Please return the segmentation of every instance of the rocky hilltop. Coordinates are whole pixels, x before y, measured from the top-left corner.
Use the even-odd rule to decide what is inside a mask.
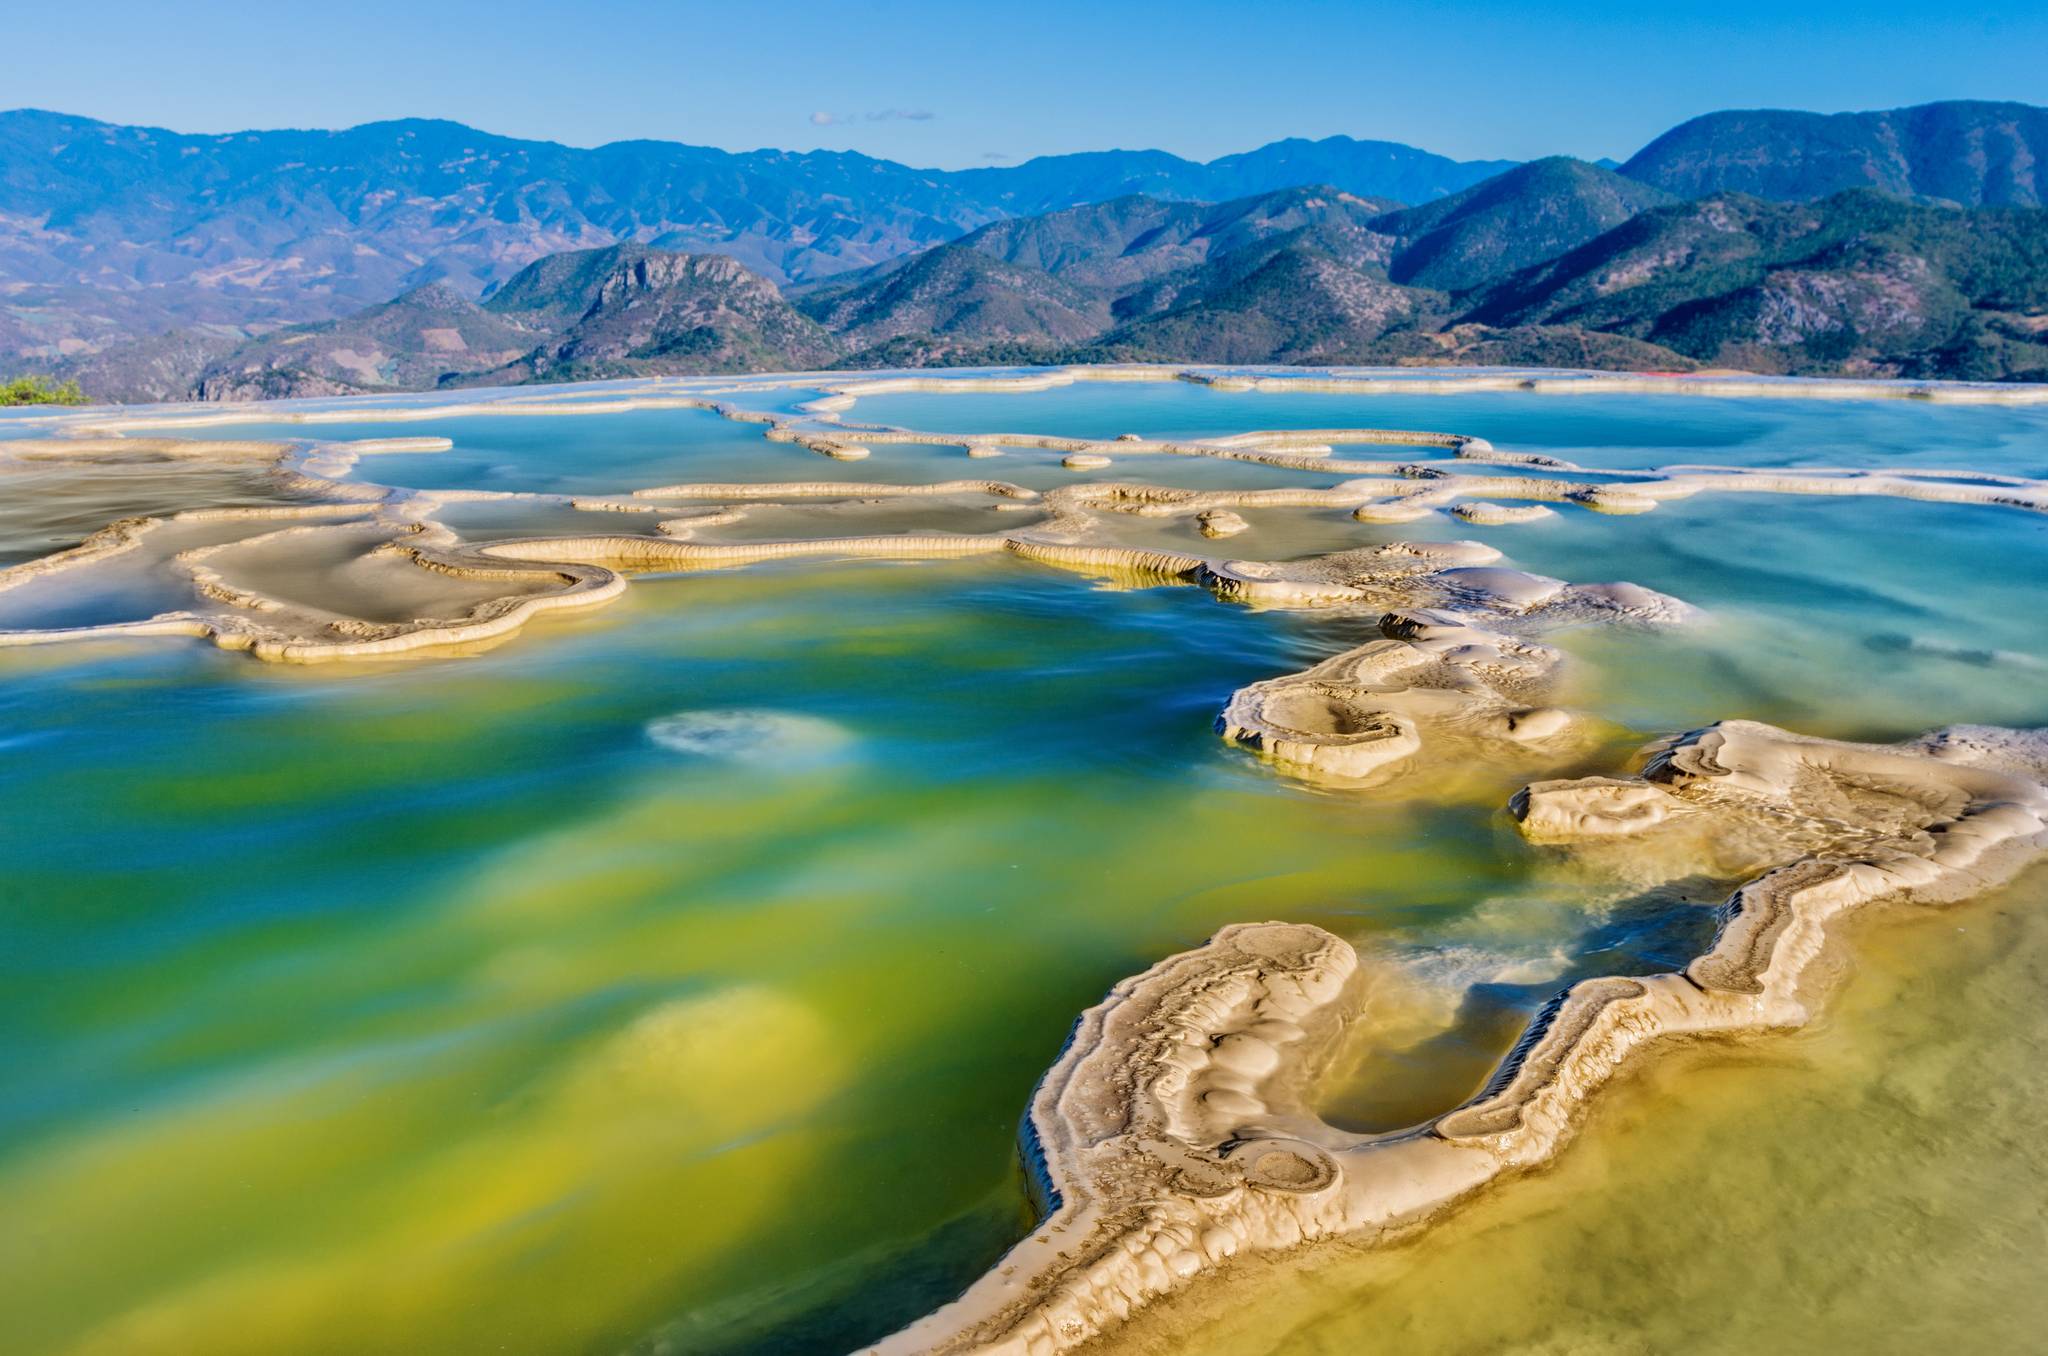
[[[489,370],[511,362],[532,349],[538,335],[530,328],[492,313],[440,284],[410,290],[393,300],[336,321],[285,328],[242,345],[207,362],[193,381],[193,395],[202,400],[261,399],[433,388],[448,372]]]
[[[176,374],[153,397],[231,400],[429,389],[439,386],[632,376],[671,371],[713,373],[826,366],[841,354],[840,343],[788,304],[771,284],[726,256],[688,254],[628,245],[559,254],[530,265],[481,305],[434,284],[339,320],[287,328],[211,358],[194,374]]]
[[[664,371],[718,373],[817,367],[831,363],[841,346],[817,324],[794,309],[770,283],[727,256],[678,253],[618,245],[571,259],[580,278],[593,281],[589,304],[559,339],[535,350],[499,375],[511,380],[574,380],[642,375]],[[534,289],[510,286],[485,305],[496,311],[516,303]]]

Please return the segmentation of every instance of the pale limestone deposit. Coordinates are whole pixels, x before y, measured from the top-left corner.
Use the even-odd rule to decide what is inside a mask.
[[[1196,513],[1196,519],[1199,530],[1205,537],[1214,538],[1236,535],[1249,529],[1249,524],[1240,514],[1228,509],[1207,509]]]
[[[1525,835],[1543,843],[1655,836],[1680,823],[1747,841],[1756,874],[1729,899],[1715,943],[1681,973],[1593,978],[1572,985],[1541,1012],[1477,1098],[1419,1127],[1378,1136],[1340,1132],[1313,1115],[1309,1090],[1348,1018],[1365,1007],[1373,978],[1350,945],[1318,928],[1277,923],[1238,925],[1118,986],[1083,1017],[1031,1101],[1022,1148],[1046,1209],[1039,1227],[961,1298],[871,1349],[879,1355],[979,1352],[1036,1356],[1074,1349],[1112,1330],[1135,1310],[1248,1253],[1282,1251],[1329,1239],[1364,1245],[1402,1238],[1503,1176],[1543,1164],[1566,1146],[1591,1095],[1636,1054],[1664,1040],[1799,1026],[1814,1015],[1832,920],[1879,901],[1942,904],[1998,884],[2048,845],[2048,736],[1959,726],[1892,748],[1802,738],[1761,724],[1729,722],[1658,745],[1639,776],[1535,784],[1515,800]],[[1664,860],[1676,872],[1693,863],[1693,849],[1679,846]]]
[[[1120,542],[1119,517],[1186,517],[1208,539],[1249,529],[1261,508],[1327,508],[1369,523],[1400,523],[1443,511],[1483,527],[1536,519],[1560,504],[1609,513],[1646,512],[1665,500],[1710,492],[1877,495],[2048,511],[2048,483],[1960,472],[1787,471],[1692,466],[1568,479],[1579,467],[1456,433],[1346,428],[1250,432],[1191,442],[1122,434],[1111,443],[1041,434],[937,433],[845,423],[862,396],[901,391],[1031,391],[1082,381],[1189,381],[1259,390],[1431,391],[1497,387],[1563,392],[1638,389],[1828,398],[1845,394],[1841,383],[1555,375],[1432,378],[1245,374],[1129,366],[983,376],[641,382],[592,394],[573,390],[379,406],[377,418],[403,423],[477,413],[558,417],[696,408],[762,428],[763,437],[849,460],[900,444],[955,445],[978,457],[1007,451],[1060,454],[1069,470],[1102,470],[1108,455],[1201,457],[1345,477],[1333,485],[1202,491],[1085,480],[1044,494],[1004,482],[681,484],[577,496],[396,492],[350,475],[365,454],[445,449],[447,439],[407,438],[289,444],[128,435],[143,429],[185,432],[256,420],[313,426],[362,418],[360,407],[289,409],[255,405],[198,411],[40,416],[28,425],[45,436],[0,443],[0,465],[103,460],[267,464],[278,488],[306,502],[261,509],[193,510],[123,521],[67,550],[0,571],[0,590],[142,548],[153,525],[225,512],[259,518],[336,520],[286,538],[359,573],[365,568],[328,544],[383,535],[375,549],[464,585],[433,592],[391,587],[420,601],[422,616],[377,619],[270,597],[258,584],[231,588],[200,555],[171,562],[194,582],[194,606],[98,627],[0,631],[0,643],[20,644],[108,635],[192,634],[269,659],[351,658],[499,641],[544,611],[605,603],[625,587],[620,570],[716,567],[798,556],[936,558],[1001,552],[1130,584],[1189,582],[1253,606],[1473,610],[1488,616],[1603,612],[1645,620],[1678,620],[1682,604],[1598,594],[1491,566],[1495,553],[1485,546],[1377,548],[1288,563],[1216,560]],[[1273,689],[1237,703],[1236,737],[1306,768],[1364,761],[1366,745],[1405,746],[1416,717],[1332,698],[1320,708]],[[470,548],[433,518],[441,504],[523,498],[609,513],[649,511],[661,521],[645,535],[568,535]],[[918,495],[971,501],[978,494],[1023,516],[999,530],[847,533],[867,505]],[[706,536],[740,524],[751,509],[816,505],[819,530],[797,538],[734,542]],[[2031,389],[1878,385],[1876,393],[1940,399],[2034,399]],[[745,396],[798,384],[824,390],[790,417],[745,408]],[[1336,455],[1336,448],[1400,446],[1438,454],[1435,460],[1370,460]],[[1553,738],[1549,717],[1508,731],[1521,746]],[[1446,693],[1447,660],[1432,659],[1438,681],[1402,684],[1410,692]],[[1348,727],[1369,717],[1400,730],[1386,742]],[[1475,473],[1478,465],[1539,468],[1552,474]],[[664,501],[699,503],[703,510],[664,510]]]
[[[1554,510],[1542,504],[1508,506],[1479,501],[1458,504],[1449,510],[1452,515],[1475,525],[1496,526],[1538,521],[1556,516]]]
[[[1444,510],[1482,527],[1536,519],[1558,504],[1611,513],[1645,512],[1665,500],[1710,492],[1877,495],[2048,511],[2048,483],[1964,472],[1766,471],[1709,467],[1598,473],[1598,479],[1471,472],[1475,464],[1574,473],[1571,464],[1454,433],[1379,429],[1256,431],[1191,442],[1122,434],[1111,443],[1041,434],[937,433],[845,423],[862,396],[899,391],[1031,391],[1082,381],[1189,381],[1253,389],[1454,390],[1501,385],[1564,392],[1635,388],[1613,378],[1578,374],[1505,378],[1280,377],[1136,366],[967,377],[882,377],[832,383],[794,378],[734,383],[655,380],[617,388],[380,405],[376,417],[395,422],[437,420],[472,413],[555,417],[694,408],[760,427],[764,437],[846,461],[874,455],[875,447],[941,443],[981,456],[1010,451],[1060,454],[1071,471],[1102,470],[1111,446],[1121,455],[1202,457],[1346,477],[1334,485],[1208,492],[1087,480],[1043,494],[1000,482],[622,486],[614,493],[576,496],[391,491],[350,474],[366,454],[442,450],[441,437],[285,444],[180,438],[136,430],[192,431],[257,420],[315,426],[362,418],[360,407],[289,409],[255,405],[198,411],[40,416],[28,425],[45,436],[0,444],[0,465],[146,458],[187,463],[268,463],[277,486],[307,503],[233,512],[275,517],[368,515],[395,544],[427,532],[435,553],[405,557],[446,577],[514,585],[493,599],[462,588],[419,597],[433,614],[382,621],[293,606],[195,574],[195,606],[92,628],[0,630],[0,645],[137,634],[196,635],[273,660],[353,658],[497,642],[545,611],[603,604],[625,587],[619,570],[714,567],[797,556],[934,558],[1002,552],[1127,583],[1194,582],[1253,605],[1524,609],[1544,599],[1501,591],[1507,574],[1461,589],[1447,572],[1429,587],[1344,580],[1350,552],[1292,565],[1211,560],[1118,542],[1119,515],[1187,517],[1203,537],[1232,535],[1265,507],[1330,508],[1369,523],[1401,523]],[[439,504],[522,497],[610,513],[660,507],[660,500],[705,502],[710,513],[671,513],[647,536],[567,536],[469,549],[433,519]],[[862,504],[905,495],[1002,497],[1033,518],[1001,531],[845,533]],[[0,571],[0,590],[136,548],[152,519],[137,519],[47,557]],[[704,538],[743,519],[746,505],[827,504],[819,532],[799,538],[735,543]],[[1837,396],[1837,383],[1685,379],[1697,393]],[[825,391],[790,417],[745,408],[745,395],[804,383]],[[1941,399],[2031,398],[2026,388],[1883,387],[1882,393]],[[1336,455],[1336,448],[1398,446],[1440,454],[1437,460],[1370,460]]]
[[[1225,738],[1255,750],[1284,771],[1333,785],[1381,782],[1419,755],[1438,760],[1464,755],[1518,761],[1532,757],[1558,757],[1582,748],[1581,730],[1572,715],[1539,701],[1561,657],[1554,649],[1469,625],[1458,613],[1418,610],[1386,613],[1378,623],[1382,637],[1297,674],[1254,684],[1237,692],[1216,722]]]

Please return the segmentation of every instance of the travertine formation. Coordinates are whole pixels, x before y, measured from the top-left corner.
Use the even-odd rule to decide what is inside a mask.
[[[0,570],[0,592],[141,554],[156,571],[186,580],[193,605],[141,618],[88,627],[0,631],[0,644],[46,643],[88,638],[175,635],[196,636],[269,660],[300,663],[339,657],[374,657],[487,643],[511,635],[541,611],[601,604],[624,590],[624,580],[602,567],[573,562],[556,567],[480,558],[414,502],[359,484],[321,479],[306,468],[315,459],[342,460],[343,446],[325,445],[301,460],[283,446],[234,444],[231,455],[268,457],[283,488],[324,497],[325,502],[184,511],[115,521],[68,550]],[[141,443],[109,450],[37,444],[25,450],[31,458],[85,462],[106,455],[209,456],[180,447],[165,449]],[[267,591],[260,577],[288,565],[326,574],[309,598],[286,599]],[[404,616],[377,615],[399,598],[409,603]],[[236,563],[253,557],[263,563],[249,572],[237,570]],[[17,444],[0,444],[0,460],[15,452]]]
[[[359,409],[210,409],[202,413],[54,416],[29,422],[57,437],[0,444],[0,462],[149,457],[197,461],[271,459],[277,480],[307,502],[287,507],[225,511],[260,518],[333,520],[334,533],[299,533],[301,542],[359,532],[358,515],[388,531],[387,545],[415,565],[480,586],[456,590],[428,616],[379,620],[292,606],[254,589],[230,589],[183,551],[172,564],[193,574],[198,605],[98,627],[0,632],[0,644],[139,633],[201,635],[268,659],[306,661],[457,648],[500,640],[545,610],[596,605],[620,593],[619,569],[700,568],[798,556],[954,556],[999,551],[1134,581],[1197,579],[1229,598],[1271,606],[1431,607],[1437,588],[1345,585],[1342,559],[1274,566],[1129,547],[1116,541],[1116,515],[1191,518],[1193,534],[1212,539],[1249,529],[1246,513],[1268,508],[1332,508],[1371,522],[1404,522],[1442,510],[1483,525],[1532,520],[1555,502],[1606,512],[1644,512],[1666,499],[1706,492],[1868,494],[2045,509],[2048,489],[2036,481],[1959,472],[1775,471],[1690,467],[1565,479],[1578,468],[1554,458],[1498,450],[1482,438],[1370,428],[1255,432],[1194,442],[1150,440],[1131,433],[1106,442],[1033,434],[943,434],[845,425],[845,417],[862,395],[904,390],[1036,390],[1077,381],[1190,381],[1230,388],[1423,392],[1495,387],[1564,392],[1631,389],[1787,396],[1898,395],[1941,400],[2031,400],[2032,388],[1828,383],[1561,375],[1439,379],[1244,374],[1150,368],[1100,368],[993,377],[883,378],[846,382],[788,417],[754,411],[726,397],[772,391],[774,383],[643,382],[596,394],[574,391],[380,407],[379,420],[416,423],[472,413],[560,417],[688,407],[763,426],[764,436],[846,461],[896,443],[955,444],[974,457],[1015,449],[1062,453],[1070,467],[1099,468],[1111,448],[1120,456],[1191,455],[1350,478],[1325,486],[1210,492],[1088,481],[1040,495],[1005,483],[682,485],[579,497],[392,491],[344,476],[364,453],[445,448],[445,438],[294,445],[122,436],[141,428],[203,429],[254,419],[313,427],[362,417]],[[845,509],[906,494],[1000,497],[1034,518],[996,532],[818,534],[787,540],[711,541],[703,534],[738,523],[752,505],[832,503]],[[515,498],[556,500],[576,509],[661,516],[665,499],[712,505],[670,512],[647,534],[560,537],[467,550],[431,518],[446,503]],[[119,523],[70,551],[0,571],[0,589],[146,547],[153,520]],[[1335,447],[1406,446],[1450,454],[1435,461],[1337,458]],[[1463,469],[1476,463],[1539,470],[1543,475],[1484,475]],[[165,519],[186,524],[224,512],[202,508]],[[1247,733],[1286,736],[1279,724],[1243,723]],[[483,596],[494,579],[515,585],[497,597]]]
[[[1192,381],[1229,389],[1434,392],[1475,388],[2032,402],[2044,388],[1558,375],[1428,379],[1105,368],[1012,375],[859,379],[832,386],[788,416],[746,407],[777,383],[641,382],[626,388],[379,407],[379,421],[429,421],[478,411],[548,417],[687,407],[762,426],[764,439],[846,462],[912,444],[1078,472],[1049,490],[988,478],[900,484],[856,480],[688,483],[573,495],[391,489],[352,475],[364,454],[444,449],[446,439],[259,443],[127,435],[131,430],[208,428],[251,418],[309,426],[363,418],[361,408],[43,417],[35,439],[0,440],[0,469],[138,462],[259,468],[275,501],[122,518],[66,550],[0,570],[0,603],[102,569],[136,566],[179,583],[190,604],[93,627],[0,629],[0,645],[112,636],[193,635],[270,660],[297,662],[456,651],[503,640],[543,611],[599,605],[622,593],[629,571],[721,568],[777,559],[1015,557],[1131,586],[1190,585],[1247,608],[1313,609],[1356,621],[1368,639],[1301,672],[1256,682],[1235,694],[1217,720],[1219,733],[1301,779],[1357,788],[1470,759],[1552,773],[1592,747],[1587,720],[1551,701],[1561,657],[1542,637],[1560,625],[1683,623],[1686,604],[1633,584],[1573,584],[1508,568],[1495,548],[1472,541],[1378,543],[1293,561],[1211,555],[1213,540],[1256,531],[1267,510],[1327,511],[1333,519],[1395,524],[1444,513],[1481,527],[1536,522],[1562,509],[1635,514],[1701,492],[1876,495],[2048,511],[2048,482],[1964,471],[1760,470],[1703,466],[1597,472],[1457,434],[1368,429],[1269,431],[1198,440],[935,433],[849,423],[859,397],[896,391],[1032,391],[1076,381]],[[1474,1101],[1404,1133],[1363,1136],[1335,1130],[1312,1113],[1309,1091],[1337,1036],[1372,991],[1368,970],[1342,938],[1284,922],[1236,926],[1124,983],[1085,1015],[1032,1101],[1023,1144],[1045,1214],[1041,1225],[965,1296],[876,1348],[879,1352],[1055,1352],[1093,1340],[1139,1307],[1238,1255],[1337,1237],[1372,1243],[1418,1227],[1489,1182],[1558,1153],[1591,1092],[1638,1049],[1661,1038],[1796,1026],[1812,1015],[1831,919],[1878,900],[1939,903],[1984,889],[2048,844],[2048,741],[2041,734],[1958,727],[1892,748],[1813,740],[1749,722],[1727,722],[1655,745],[1634,775],[1531,783],[1511,806],[1530,841],[1623,858],[1641,873],[1739,880],[1713,946],[1679,973],[1590,978],[1557,995]],[[1254,489],[1184,489],[1096,477],[1107,467],[1160,456],[1246,463],[1313,480]],[[446,507],[500,502],[590,516],[595,529],[472,543],[441,520]],[[694,751],[733,715],[652,733]],[[1357,447],[1403,448],[1399,459],[1338,456]]]
[[[1218,720],[1219,732],[1299,776],[1335,784],[1371,784],[1424,752],[1438,759],[1464,753],[1519,759],[1533,752],[1558,753],[1577,746],[1577,723],[1569,713],[1536,700],[1560,658],[1555,649],[1475,627],[1457,613],[1417,609],[1384,613],[1379,623],[1381,638],[1325,661],[1300,674],[1259,682],[1237,692]],[[1453,740],[1479,747],[1453,751]]]
[[[1382,1136],[1349,1135],[1318,1120],[1303,1095],[1368,983],[1350,946],[1321,929],[1278,923],[1236,926],[1124,983],[1084,1016],[1032,1100],[1023,1148],[1047,1210],[1039,1228],[961,1298],[872,1349],[878,1354],[982,1352],[1038,1355],[1072,1349],[1111,1329],[1135,1309],[1242,1253],[1279,1250],[1330,1237],[1368,1243],[1402,1236],[1503,1175],[1544,1163],[1565,1145],[1590,1095],[1639,1050],[1664,1038],[1799,1026],[1811,1016],[1831,920],[1875,901],[1947,902],[1999,882],[2048,845],[2048,736],[1962,727],[1890,748],[1804,738],[1758,723],[1728,722],[1657,745],[1639,776],[1534,784],[1514,805],[1531,840],[1564,843],[1670,835],[1674,864],[1707,849],[1748,854],[1754,875],[1729,898],[1715,944],[1681,973],[1593,978],[1571,986],[1541,1012],[1477,1098],[1421,1127]]]
[[[1470,756],[1511,764],[1559,760],[1585,749],[1585,733],[1577,717],[1542,700],[1561,658],[1557,650],[1515,633],[1536,627],[1594,620],[1660,625],[1684,622],[1693,610],[1676,599],[1631,584],[1574,585],[1494,565],[1500,553],[1477,542],[1395,544],[1280,566],[1228,561],[1205,570],[1205,581],[1222,596],[1272,606],[1392,606],[1376,621],[1379,637],[1297,674],[1256,683],[1238,692],[1217,720],[1218,732],[1300,777],[1337,785],[1370,785],[1399,771],[1420,754],[1439,764]]]

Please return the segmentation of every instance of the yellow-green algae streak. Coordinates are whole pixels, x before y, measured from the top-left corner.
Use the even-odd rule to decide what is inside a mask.
[[[1518,844],[1499,809],[1526,774],[1474,767],[1420,798],[1309,790],[1218,744],[1207,725],[1233,690],[1359,643],[1358,619],[1228,610],[1193,588],[1120,591],[1008,557],[911,565],[821,562],[639,580],[621,600],[463,661],[296,672],[163,642],[0,651],[0,832],[6,835],[0,1095],[0,1306],[20,1351],[841,1351],[902,1325],[973,1280],[1029,1223],[1012,1147],[1016,1117],[1075,1014],[1115,981],[1231,922],[1270,916],[1325,925],[1411,977],[1379,1029],[1410,1034],[1328,1091],[1331,1119],[1369,1130],[1413,1123],[1465,1099],[1546,995],[1576,975],[1671,969],[1705,942],[1714,888],[1640,895]],[[1656,1063],[1610,1095],[1552,1175],[1516,1185],[1403,1250],[1258,1267],[1160,1309],[1119,1340],[1169,1350],[1735,1350],[1783,1333],[1905,1352],[1954,1332],[2027,1332],[2048,1174],[2030,1142],[2043,937],[2038,874],[1993,900],[1929,918],[1859,925],[1863,974],[1819,1029]],[[1685,634],[1568,631],[1570,704],[1614,721],[1574,771],[1606,770],[1641,737],[1741,714],[1841,738],[1894,738],[1949,721],[2048,722],[2036,589],[2048,566],[2040,516],[1977,505],[1728,495],[1619,519],[1571,509],[1544,523],[1361,525],[1340,511],[1248,511],[1265,560],[1411,536],[1482,539],[1522,566],[1576,580],[1628,578],[1710,609]],[[2035,410],[1534,396],[1232,395],[1186,387],[1102,387],[1022,397],[873,398],[847,417],[1112,439],[1363,424],[1453,429],[1574,460],[1923,463],[2039,478],[2048,422]],[[1154,458],[1076,477],[1049,448],[986,462],[886,446],[849,468],[695,410],[638,410],[467,432],[463,417],[435,421],[451,452],[363,464],[379,484],[597,489],[798,474],[924,481],[990,471],[1027,484],[1236,475],[1240,468]],[[28,601],[0,625],[83,625],[157,607],[157,579]],[[31,510],[0,518],[16,560],[68,543]],[[157,486],[107,516],[201,503]],[[1161,524],[1159,546],[1214,555],[1185,524]],[[350,437],[419,434],[366,413]],[[1250,467],[1255,485],[1332,481]],[[290,424],[207,436],[305,435]]]

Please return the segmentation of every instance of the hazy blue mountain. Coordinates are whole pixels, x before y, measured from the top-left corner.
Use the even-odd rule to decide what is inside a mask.
[[[995,166],[955,172],[952,177],[963,189],[1007,216],[1036,215],[1061,208],[1134,195],[1175,200],[1199,199],[1201,165],[1161,150],[1110,150],[1035,157],[1013,166]]]
[[[776,283],[820,279],[927,248],[1004,217],[1144,190],[1156,197],[1214,200],[1313,181],[1412,202],[1486,176],[1496,164],[1464,165],[1411,148],[1345,139],[1282,143],[1204,165],[1152,150],[1055,157],[1011,167],[951,172],[918,169],[849,152],[729,152],[668,142],[631,141],[584,149],[492,135],[451,122],[409,119],[334,131],[263,131],[195,136],[34,110],[0,112],[0,353],[50,358],[176,327],[213,323],[245,329],[338,318],[424,283],[442,282],[471,297],[542,256],[629,241],[664,249],[727,254]]]
[[[1878,112],[1824,114],[1777,110],[1724,111],[1697,117],[1656,138],[1621,167],[1620,173],[1688,199],[1729,191],[1778,200],[1804,200],[1857,188],[1966,205],[2041,205],[2048,200],[2048,109],[2017,103],[1950,101]]]
[[[1456,192],[1511,168],[1516,162],[1506,160],[1456,161],[1398,143],[1333,136],[1319,140],[1288,138],[1245,153],[1223,157],[1206,166],[1208,178],[1200,198],[1227,199],[1309,184],[1324,185],[1352,194],[1415,204]]]
[[[1512,161],[1458,161],[1397,143],[1335,136],[1313,141],[1295,137],[1203,164],[1158,151],[1111,151],[1035,158],[1016,166],[962,171],[951,176],[954,182],[1013,215],[1031,215],[1126,195],[1201,201],[1220,201],[1310,184],[1327,185],[1356,195],[1416,203],[1457,191],[1512,166]]]

